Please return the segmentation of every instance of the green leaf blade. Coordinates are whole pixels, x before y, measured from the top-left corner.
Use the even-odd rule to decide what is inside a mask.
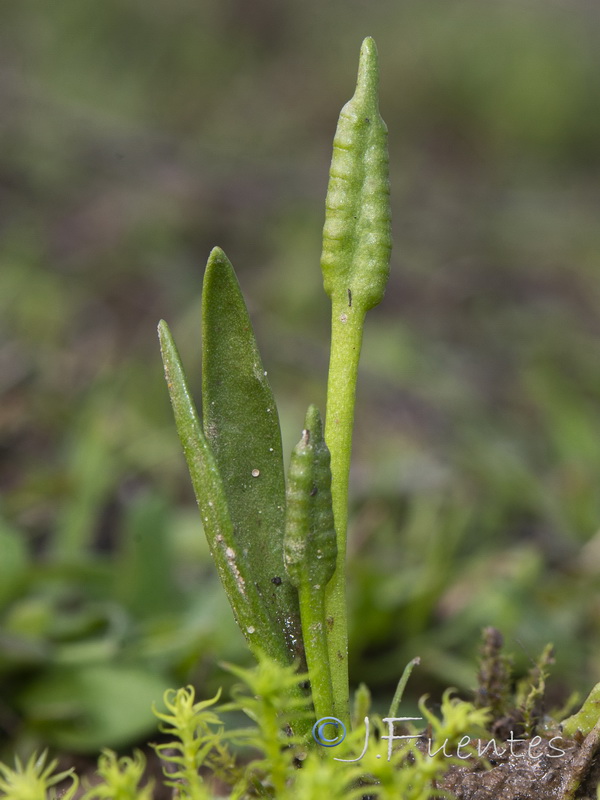
[[[167,324],[162,320],[158,327],[160,343],[166,378],[178,432],[184,452],[211,553],[233,610],[235,618],[254,653],[262,650],[281,663],[288,663],[290,659],[285,637],[273,624],[264,609],[262,599],[248,568],[244,555],[235,536],[234,526],[230,517],[226,495],[216,461],[202,430],[195,406],[189,391],[186,378],[177,349]]]
[[[222,478],[238,548],[244,553],[249,573],[273,622],[284,632],[291,657],[303,657],[297,593],[284,570],[283,557],[283,541],[285,522],[285,485],[281,436],[276,405],[260,356],[249,316],[233,267],[221,249],[215,248],[210,254],[204,280],[202,303],[203,414],[205,435],[210,444]]]

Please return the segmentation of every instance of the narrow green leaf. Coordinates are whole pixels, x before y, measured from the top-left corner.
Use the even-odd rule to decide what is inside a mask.
[[[284,570],[283,557],[283,540],[285,521],[285,483],[280,429],[276,404],[258,350],[251,323],[233,267],[221,249],[215,248],[210,254],[204,279],[202,303],[203,377],[203,410],[205,435],[211,446],[221,476],[235,533],[236,547],[243,553],[252,582],[275,625],[284,631],[291,657],[303,657],[297,593]]]
[[[391,718],[396,716],[406,685],[415,666],[420,664],[420,657],[415,657],[407,664],[399,681],[391,703],[390,709],[387,716]]]
[[[158,328],[165,373],[178,432],[188,466],[211,552],[237,621],[253,652],[257,653],[262,650],[281,663],[289,663],[290,658],[285,636],[280,628],[275,626],[264,610],[263,598],[248,567],[242,547],[236,535],[229,511],[225,492],[217,464],[202,430],[193,401],[189,392],[185,375],[176,347],[166,322],[160,321]]]

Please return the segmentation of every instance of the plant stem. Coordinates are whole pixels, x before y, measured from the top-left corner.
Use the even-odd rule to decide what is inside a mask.
[[[397,711],[403,695],[405,687],[415,666],[420,664],[420,657],[415,657],[407,664],[399,681],[387,716],[391,718],[396,717]]]
[[[328,647],[333,689],[333,714],[349,725],[348,642],[346,596],[346,572],[345,568],[348,515],[348,491],[357,376],[365,311],[334,300],[332,307],[332,336],[327,395],[327,412],[325,430],[325,439],[331,454],[332,492],[332,501],[338,547],[335,572],[326,589],[325,614],[328,633]]]
[[[305,651],[310,679],[311,691],[316,717],[318,719],[334,714],[332,680],[330,670],[325,618],[324,591],[319,587],[303,584],[299,590],[300,605]]]

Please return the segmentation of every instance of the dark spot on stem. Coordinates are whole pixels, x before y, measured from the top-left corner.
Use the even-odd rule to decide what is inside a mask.
[[[277,586],[281,585],[282,584],[282,580],[281,577],[277,576],[276,576],[271,579],[271,583]]]
[[[315,485],[314,484],[310,492],[310,496],[313,497],[317,495],[318,491],[318,487]]]
[[[351,307],[352,305],[352,293],[350,288],[347,289],[348,299],[348,306]]]
[[[328,616],[326,620],[328,630],[332,632],[334,625],[334,619],[332,616]]]

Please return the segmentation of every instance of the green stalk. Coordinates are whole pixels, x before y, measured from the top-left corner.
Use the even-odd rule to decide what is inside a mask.
[[[415,657],[407,664],[399,681],[387,715],[390,718],[396,717],[401,700],[408,681],[415,666],[420,664],[420,657]]]
[[[299,590],[299,596],[305,649],[313,703],[317,720],[330,715],[334,707],[331,674],[328,651],[328,643],[325,625],[325,601],[323,592],[315,592],[310,585],[304,585]]]
[[[331,456],[333,510],[337,540],[337,557],[335,573],[326,591],[325,608],[334,701],[334,716],[349,723],[348,650],[345,561],[348,514],[348,490],[357,375],[365,313],[382,300],[389,272],[391,245],[387,140],[387,129],[378,110],[378,70],[377,53],[374,41],[369,36],[362,44],[355,96],[342,108],[335,136],[327,198],[321,262],[325,289],[332,301],[332,340],[328,383],[325,437]]]
[[[327,413],[325,429],[325,438],[331,454],[332,488],[332,502],[337,540],[336,570],[326,589],[324,610],[328,628],[329,650],[334,700],[331,713],[347,724],[349,717],[348,647],[345,561],[348,519],[348,501],[352,438],[358,365],[362,341],[364,314],[350,308],[340,311],[340,305],[335,303],[332,307],[332,336],[327,397]]]

